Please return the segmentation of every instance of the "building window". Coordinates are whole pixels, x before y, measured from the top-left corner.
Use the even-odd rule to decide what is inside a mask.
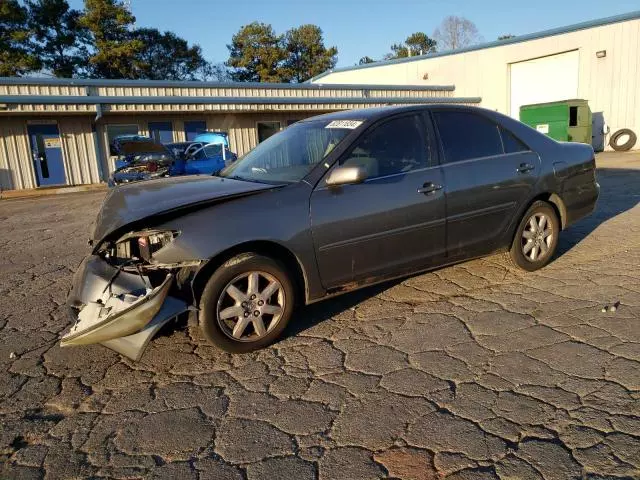
[[[149,136],[157,142],[160,143],[169,143],[173,142],[173,129],[172,122],[168,121],[162,122],[149,122],[148,124]]]
[[[193,120],[189,121],[185,121],[184,126],[186,141],[193,141],[197,135],[201,133],[206,132],[206,121],[202,120],[203,121],[197,120]]]
[[[107,140],[110,150],[114,139],[121,136],[126,135],[138,135],[138,125],[131,124],[123,125],[117,125],[113,124],[106,126]]]
[[[274,134],[279,132],[281,128],[280,122],[257,122],[258,140],[259,144],[264,141]]]

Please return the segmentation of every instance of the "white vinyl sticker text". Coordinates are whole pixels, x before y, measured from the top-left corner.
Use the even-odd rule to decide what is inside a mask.
[[[329,123],[325,128],[330,129],[356,129],[364,122],[356,120],[336,120]]]

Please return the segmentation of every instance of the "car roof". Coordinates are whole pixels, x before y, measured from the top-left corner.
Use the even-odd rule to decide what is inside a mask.
[[[422,111],[434,108],[442,108],[453,109],[492,112],[482,108],[465,105],[444,103],[440,104],[435,103],[427,105],[412,105],[388,106],[347,110],[325,114],[308,118],[301,122],[305,122],[321,120],[325,121],[340,120],[352,120],[375,121],[379,119],[399,113],[411,111]]]

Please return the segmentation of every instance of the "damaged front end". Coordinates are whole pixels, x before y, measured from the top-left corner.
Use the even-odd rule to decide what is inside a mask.
[[[134,360],[139,360],[150,340],[163,325],[189,309],[193,299],[190,287],[190,278],[200,264],[199,260],[174,264],[162,264],[155,261],[154,254],[172,241],[180,233],[173,231],[145,230],[126,234],[115,241],[105,242],[83,261],[75,275],[67,303],[74,324],[61,340],[62,347],[99,343]]]

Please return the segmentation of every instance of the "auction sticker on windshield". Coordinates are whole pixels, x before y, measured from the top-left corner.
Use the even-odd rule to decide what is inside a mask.
[[[364,122],[356,120],[334,120],[328,124],[325,128],[330,129],[356,129]]]

